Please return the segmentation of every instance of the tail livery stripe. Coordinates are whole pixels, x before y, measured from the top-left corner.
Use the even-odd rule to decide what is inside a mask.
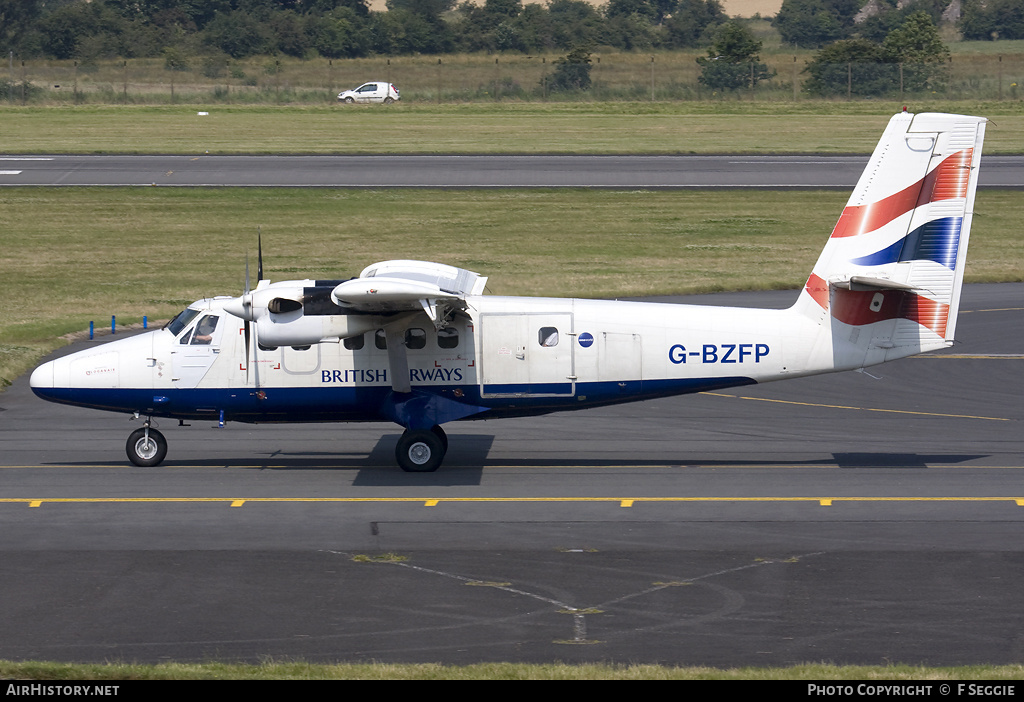
[[[973,153],[973,149],[965,149],[949,156],[923,178],[900,191],[871,204],[846,207],[830,237],[835,238],[855,236],[876,230],[893,220],[919,206],[940,200],[966,197]]]
[[[852,259],[852,263],[865,266],[880,265],[917,260],[929,260],[955,271],[961,229],[962,217],[948,217],[929,222],[915,229],[906,236],[888,247],[872,254]]]
[[[826,281],[812,273],[806,284],[806,290],[822,309],[830,312],[832,317],[841,322],[853,326],[861,326],[897,318],[902,318],[918,323],[944,338],[949,314],[949,305],[906,291],[853,291],[837,288],[832,290],[830,307],[830,288]]]
[[[949,311],[949,305],[906,291],[891,291],[879,292],[836,289],[833,294],[831,316],[839,321],[852,326],[861,326],[897,318],[907,319],[928,328],[940,337],[944,339]]]

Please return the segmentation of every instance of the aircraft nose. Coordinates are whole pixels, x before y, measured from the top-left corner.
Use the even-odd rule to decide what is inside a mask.
[[[39,366],[33,371],[30,377],[30,387],[34,389],[45,389],[54,387],[54,362],[50,361]]]

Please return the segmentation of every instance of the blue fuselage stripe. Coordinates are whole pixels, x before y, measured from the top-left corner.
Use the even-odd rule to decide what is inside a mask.
[[[290,388],[263,388],[258,392],[250,388],[222,388],[166,390],[111,388],[33,388],[36,395],[48,401],[109,411],[136,412],[157,417],[191,419],[218,416],[223,411],[225,420],[247,422],[380,421],[390,419],[382,408],[393,391],[389,386]],[[569,410],[706,391],[756,383],[751,377],[730,377],[594,382],[576,383],[573,395],[557,396],[572,389],[569,384],[533,385],[488,385],[484,396],[477,385],[418,387],[415,391],[436,395],[452,402],[475,406],[474,413],[464,419],[501,417]]]

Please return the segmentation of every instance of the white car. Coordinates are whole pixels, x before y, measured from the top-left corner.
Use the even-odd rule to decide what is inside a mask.
[[[390,104],[400,99],[399,91],[394,85],[383,81],[366,83],[355,89],[342,92],[338,96],[338,100],[345,103],[379,103]]]

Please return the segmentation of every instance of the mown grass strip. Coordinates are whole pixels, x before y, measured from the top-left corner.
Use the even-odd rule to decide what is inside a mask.
[[[864,103],[761,103],[709,102],[686,103],[542,103],[363,106],[245,106],[229,105],[12,107],[0,105],[4,129],[2,150],[7,153],[154,153],[187,154],[294,153],[308,154],[575,153],[585,154],[778,153],[870,153],[890,116],[903,108],[895,101]],[[986,139],[986,154],[1021,153],[1024,143],[1024,102],[935,101],[911,103],[911,110],[955,112],[986,116],[994,120]]]
[[[658,665],[574,664],[565,663],[531,664],[503,662],[456,666],[435,663],[417,664],[355,663],[320,664],[301,661],[274,661],[253,665],[214,662],[204,663],[171,663],[148,665],[131,663],[79,664],[48,662],[22,662],[0,661],[0,676],[16,686],[25,681],[233,680],[736,680],[967,681],[1000,681],[1024,679],[1024,665],[993,665],[933,667],[894,664],[883,666],[847,666],[813,663],[784,667],[741,667],[725,669],[698,666],[678,667]]]

